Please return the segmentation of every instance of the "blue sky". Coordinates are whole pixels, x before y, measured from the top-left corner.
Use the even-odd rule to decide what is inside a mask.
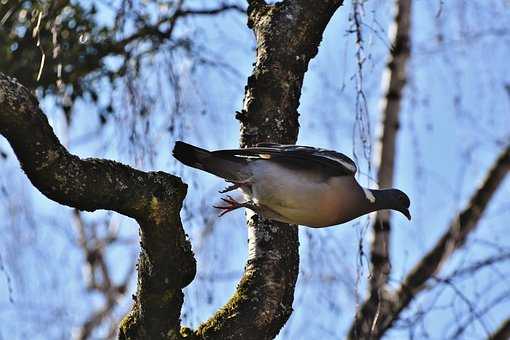
[[[510,70],[507,65],[510,42],[508,2],[500,1],[435,1],[415,0],[413,15],[413,52],[409,66],[410,72],[402,109],[395,185],[411,196],[413,220],[411,224],[399,215],[393,217],[391,284],[395,285],[444,231],[457,210],[462,208],[483,177],[504,143],[510,140],[510,97],[503,86],[510,82]],[[239,128],[233,112],[241,108],[244,86],[254,58],[253,37],[241,16],[232,13],[216,18],[190,22],[180,27],[179,34],[191,33],[212,56],[232,65],[238,72],[219,72],[206,67],[194,68],[194,61],[185,55],[158,55],[144,74],[143,86],[157,98],[149,132],[138,147],[126,148],[128,111],[119,111],[117,119],[103,134],[88,138],[78,138],[97,128],[92,105],[83,101],[77,108],[77,118],[69,129],[49,98],[41,102],[58,136],[78,155],[112,158],[146,170],[157,169],[180,175],[189,187],[182,218],[198,259],[198,278],[187,288],[183,316],[184,323],[195,327],[225,303],[234,290],[246,259],[246,232],[242,210],[216,220],[211,206],[218,201],[223,182],[213,176],[183,167],[169,156],[173,142],[179,138],[211,149],[238,146]],[[81,255],[72,244],[76,241],[69,220],[71,211],[49,201],[31,187],[12,156],[1,165],[0,182],[16,200],[4,198],[0,207],[2,237],[0,251],[5,268],[0,274],[0,335],[20,340],[39,332],[42,338],[66,338],[71,330],[58,323],[48,328],[44,316],[78,326],[91,306],[100,303],[98,296],[85,296],[82,282]],[[365,261],[359,266],[358,247],[360,237],[368,250],[368,218],[362,218],[346,225],[318,230],[300,227],[300,275],[295,295],[294,312],[278,339],[339,338],[344,334],[354,315],[357,296],[363,296],[368,269]],[[317,57],[313,60],[306,75],[299,112],[301,126],[298,143],[335,149],[352,156],[354,149],[360,152],[360,140],[354,137],[355,50],[354,37],[346,32],[349,28],[350,2],[345,2],[328,26]],[[365,9],[365,88],[368,98],[372,143],[376,141],[381,74],[388,54],[387,28],[391,11],[390,2],[367,1]],[[508,179],[493,200],[485,217],[465,248],[457,253],[440,275],[506,249],[510,240],[505,223],[509,218]],[[468,308],[450,288],[442,291],[432,287],[404,314],[408,318],[420,310],[434,308],[420,323],[434,340],[454,333],[455,319],[461,325]],[[458,283],[467,296],[483,306],[510,288],[507,262],[493,270],[482,271]],[[108,258],[121,275],[136,255],[137,228],[132,221],[114,214],[112,218],[122,221],[121,232],[135,240],[133,247],[119,247],[111,251]],[[175,103],[166,75],[159,72],[171,60],[178,71],[182,98],[181,112],[176,118],[178,128],[173,136],[165,128]],[[484,338],[484,327],[494,329],[508,313],[510,303],[502,302],[467,329],[467,339]],[[360,157],[361,183],[370,186],[367,160]],[[387,339],[404,339],[410,337],[409,331],[403,328],[388,334]],[[122,108],[126,90],[121,85],[114,95],[118,109]],[[85,214],[88,221],[110,218],[104,213]],[[8,301],[7,275],[11,281],[13,303]],[[51,313],[44,315],[38,311],[51,304]],[[211,228],[205,226],[205,217],[216,221]],[[11,150],[0,140],[2,150]],[[497,243],[501,248],[490,247],[488,243]],[[122,305],[129,306],[129,295]],[[440,293],[439,303],[432,299]],[[152,162],[148,152],[155,152]],[[220,278],[211,283],[210,276]],[[32,251],[19,251],[31,247]]]

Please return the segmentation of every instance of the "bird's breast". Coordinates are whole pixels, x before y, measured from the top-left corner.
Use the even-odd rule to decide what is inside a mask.
[[[275,212],[277,216],[265,216],[283,222],[318,227],[328,226],[341,223],[344,213],[349,213],[349,203],[342,199],[342,197],[349,197],[348,193],[342,193],[343,188],[352,187],[347,183],[341,183],[347,181],[355,181],[352,176],[333,177],[325,178],[322,174],[307,170],[288,169],[276,163],[264,161],[254,169],[251,189],[251,193],[245,192],[249,198],[258,205],[263,213],[265,207]]]

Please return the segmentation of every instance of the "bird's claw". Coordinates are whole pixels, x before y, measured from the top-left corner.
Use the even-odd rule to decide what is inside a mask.
[[[219,191],[219,193],[226,193],[237,189],[242,187],[243,186],[249,186],[252,184],[249,178],[248,180],[238,181],[234,181],[226,180],[226,182],[231,183],[233,184],[228,186],[222,190]]]
[[[223,193],[221,194],[228,192],[238,189],[240,186],[240,185],[235,183],[233,184],[228,186],[222,190],[219,191],[219,193]]]
[[[243,202],[242,203],[235,200],[232,196],[228,195],[225,196],[227,197],[222,197],[221,200],[227,204],[223,206],[213,206],[214,208],[222,210],[218,216],[220,217],[231,211],[244,207],[245,208],[254,209],[253,203],[251,201]]]
[[[219,215],[219,218],[227,213],[239,208],[243,207],[243,204],[236,201],[232,196],[228,195],[227,194],[226,198],[222,197],[221,200],[227,204],[226,206],[213,206],[214,208],[222,210]]]

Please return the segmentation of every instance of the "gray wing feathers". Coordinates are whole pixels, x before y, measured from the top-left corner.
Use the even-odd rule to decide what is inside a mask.
[[[324,172],[332,176],[354,175],[357,170],[356,164],[347,156],[339,152],[306,146],[284,145],[269,143],[262,143],[253,148],[214,151],[213,153],[219,155],[242,158],[253,159],[269,159],[280,162],[282,164],[288,163],[289,167],[295,166],[307,168],[321,166]]]
[[[290,169],[301,170],[309,169],[318,172],[327,177],[332,176],[353,176],[357,170],[355,163],[346,155],[334,151],[306,146],[284,145],[269,143],[260,144],[252,148],[210,151],[179,141],[174,145],[173,156],[186,165],[202,170],[231,181],[242,181],[251,177],[250,162],[256,160],[270,160]]]

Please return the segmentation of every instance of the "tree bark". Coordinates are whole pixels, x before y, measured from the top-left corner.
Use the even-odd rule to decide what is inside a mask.
[[[297,0],[280,2],[269,6],[263,1],[251,0],[248,6],[248,24],[255,34],[257,46],[257,53],[255,66],[246,87],[243,110],[237,113],[236,117],[241,123],[241,147],[253,146],[261,142],[270,142],[292,144],[296,143],[299,125],[297,111],[304,75],[307,70],[309,62],[317,53],[324,29],[342,1],[338,0],[318,1]],[[248,259],[243,276],[234,295],[227,304],[210,319],[199,328],[196,335],[207,339],[271,339],[275,337],[291,315],[294,290],[299,267],[297,226],[273,222],[251,214],[248,218],[249,250]]]
[[[506,340],[510,338],[510,318],[504,321],[498,328],[495,332],[488,337],[488,340]]]
[[[236,292],[230,301],[196,331],[180,326],[179,316],[183,298],[182,290],[195,276],[195,261],[181,225],[179,213],[187,187],[177,178],[163,173],[144,173],[112,161],[93,159],[82,160],[68,153],[58,141],[42,112],[38,109],[36,99],[24,88],[11,79],[2,75],[0,88],[1,118],[2,123],[0,132],[8,139],[32,183],[48,197],[60,203],[84,210],[110,209],[134,218],[140,223],[142,246],[138,267],[138,287],[133,308],[120,325],[120,339],[168,339],[191,338],[216,339],[273,339],[291,315],[294,290],[299,267],[297,226],[273,222],[253,214],[248,218],[249,252],[245,271]],[[254,69],[246,87],[243,109],[236,117],[241,123],[241,147],[253,146],[260,142],[296,143],[299,126],[297,110],[305,72],[311,59],[316,55],[325,27],[343,1],[333,0],[317,2],[304,0],[284,1],[269,6],[263,1],[251,0],[248,9],[248,24],[254,31],[257,44],[257,57]]]
[[[102,209],[112,210],[136,219],[140,226],[141,240],[141,251],[138,266],[138,286],[132,309],[121,325],[120,334],[121,339],[167,339],[180,338],[180,312],[183,299],[182,289],[193,280],[196,270],[196,262],[181,224],[179,214],[186,191],[186,185],[178,178],[162,172],[143,172],[113,161],[101,159],[83,159],[71,154],[61,145],[50,126],[46,117],[39,108],[37,99],[24,87],[15,80],[0,73],[0,133],[8,140],[28,177],[34,186],[49,198],[59,203],[82,210],[91,211]]]

